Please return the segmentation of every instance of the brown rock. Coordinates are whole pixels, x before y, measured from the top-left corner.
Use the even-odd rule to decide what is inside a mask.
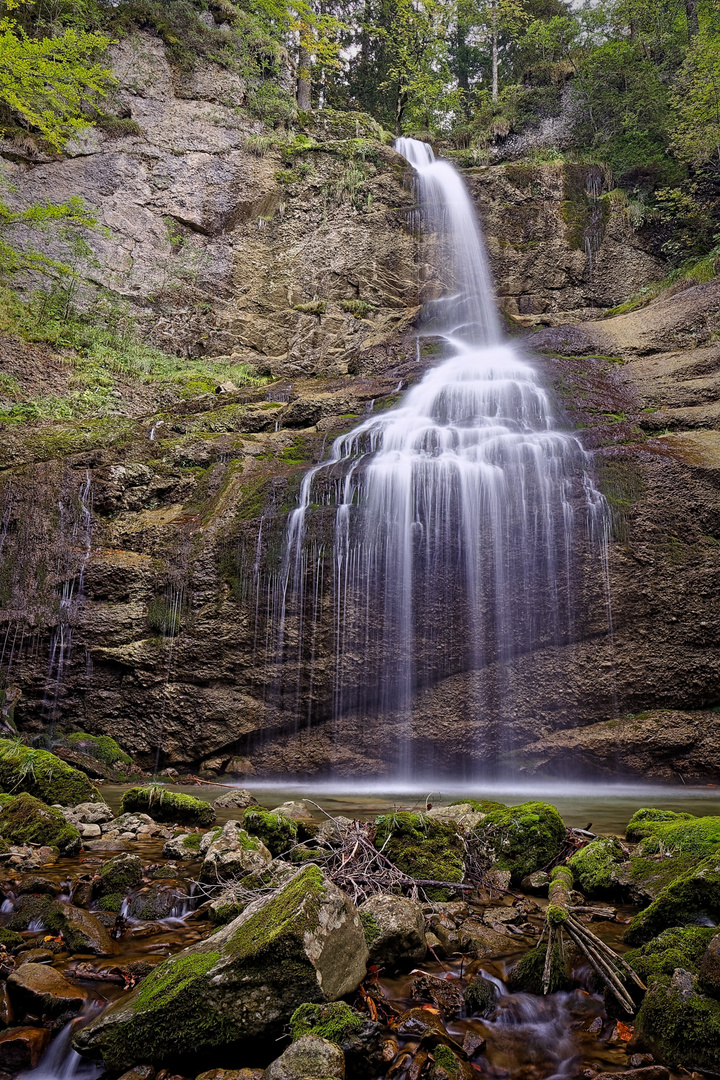
[[[15,1015],[7,988],[7,984],[4,981],[0,983],[0,1027],[9,1027],[14,1023]]]
[[[17,1010],[27,1010],[40,1015],[54,1015],[71,1012],[79,1012],[87,999],[87,992],[68,981],[60,972],[45,964],[29,963],[23,965],[11,974],[8,979],[8,990],[13,1004]]]
[[[35,1068],[45,1050],[49,1044],[51,1035],[50,1031],[43,1028],[22,1027],[10,1029],[0,1033],[0,1068],[4,1071],[14,1073],[27,1068]]]
[[[598,1074],[596,1080],[669,1080],[670,1074],[669,1070],[665,1067],[660,1065],[651,1065],[640,1068],[630,1070],[623,1072],[603,1072]]]

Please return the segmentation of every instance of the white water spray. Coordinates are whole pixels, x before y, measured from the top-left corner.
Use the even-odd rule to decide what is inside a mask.
[[[422,232],[445,286],[445,293],[424,306],[423,335],[443,336],[450,354],[409,391],[399,407],[369,417],[333,444],[329,458],[307,473],[287,527],[274,652],[279,671],[294,671],[296,707],[308,710],[297,721],[311,723],[319,700],[339,724],[342,717],[385,718],[396,734],[396,754],[389,766],[402,778],[416,770],[414,702],[418,691],[458,672],[473,673],[473,690],[463,706],[483,720],[494,745],[483,747],[489,760],[512,748],[518,660],[533,650],[567,644],[573,640],[574,595],[573,564],[577,536],[603,538],[604,501],[590,480],[590,461],[576,436],[558,429],[550,400],[532,366],[502,337],[484,247],[472,204],[459,174],[446,162],[436,161],[429,145],[403,138],[395,146],[415,168],[422,212]],[[311,519],[326,506],[336,507],[332,551],[331,635],[335,642],[332,697],[315,685],[315,650],[324,608],[318,585],[325,573],[326,545],[316,538]]]

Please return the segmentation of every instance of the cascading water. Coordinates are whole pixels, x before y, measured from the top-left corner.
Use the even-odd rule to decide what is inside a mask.
[[[356,429],[334,441],[329,457],[304,476],[298,507],[290,514],[275,592],[275,634],[271,646],[283,706],[295,708],[298,726],[331,717],[338,741],[377,739],[378,722],[392,731],[391,748],[383,753],[389,769],[401,777],[419,771],[415,743],[434,741],[432,730],[416,731],[417,693],[459,673],[468,676],[458,710],[483,743],[473,753],[490,765],[512,749],[519,710],[532,710],[532,686],[518,686],[518,663],[528,653],[572,643],[575,604],[573,571],[579,535],[598,558],[605,503],[590,481],[589,459],[575,435],[557,430],[550,400],[535,371],[501,335],[487,260],[473,207],[460,176],[448,163],[436,160],[429,145],[401,138],[395,147],[414,167],[420,198],[423,239],[443,280],[443,293],[424,305],[422,335],[444,338],[447,357],[428,372],[395,409],[370,415]],[[333,640],[333,675],[316,662],[316,642]],[[335,508],[330,540],[325,507]]]

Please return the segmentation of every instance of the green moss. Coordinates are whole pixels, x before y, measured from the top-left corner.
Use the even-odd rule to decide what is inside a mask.
[[[423,814],[403,812],[383,815],[376,818],[375,846],[380,849],[405,873],[418,879],[451,882],[461,882],[464,874],[464,846],[453,825],[438,821]],[[455,895],[454,891],[437,886],[428,886],[423,889],[430,900],[443,901]]]
[[[624,958],[645,982],[657,976],[671,976],[677,967],[697,974],[702,957],[708,945],[717,932],[717,928],[711,927],[688,926],[669,928],[638,949],[626,953]]]
[[[475,976],[466,988],[463,995],[466,1008],[469,1015],[485,1017],[489,1016],[495,1008],[498,994],[497,989],[493,983],[481,976]]]
[[[442,1044],[433,1047],[432,1054],[435,1062],[435,1066],[441,1069],[451,1077],[459,1077],[462,1073],[462,1067],[458,1058],[450,1048]]]
[[[0,795],[0,835],[13,844],[39,844],[56,848],[63,854],[75,854],[81,850],[82,843],[79,831],[67,822],[60,811],[49,806],[27,793],[16,796]]]
[[[59,803],[64,806],[74,806],[80,803],[98,799],[98,792],[84,773],[71,767],[53,754],[46,751],[29,747],[16,740],[0,739],[0,790],[12,794],[25,792],[49,804]]]
[[[625,855],[619,842],[614,836],[600,838],[583,847],[570,858],[568,865],[572,872],[574,880],[580,890],[588,896],[600,896],[614,893],[617,889],[618,866],[625,860]]]
[[[377,306],[367,301],[356,299],[354,300],[340,300],[340,307],[345,311],[353,315],[358,319],[363,317]]]
[[[597,469],[598,486],[606,500],[611,511],[613,535],[619,541],[627,541],[628,534],[627,519],[634,506],[643,496],[646,490],[646,484],[639,465],[635,460],[611,459],[598,462]]]
[[[306,1035],[318,1036],[340,1045],[359,1031],[364,1025],[366,1018],[343,1001],[337,1001],[325,1005],[308,1003],[302,1005],[297,1008],[290,1019],[290,1031],[293,1042]]]
[[[630,944],[639,945],[654,937],[667,927],[681,926],[709,917],[715,924],[720,918],[720,853],[706,859],[662,889],[655,900],[635,917],[623,937]]]
[[[548,865],[560,853],[567,832],[561,817],[553,806],[540,802],[529,802],[516,806],[494,810],[478,825],[476,831],[486,855],[497,869],[510,871],[512,883],[517,884],[527,875]]]
[[[192,833],[184,837],[182,843],[185,848],[192,851],[198,851],[200,846],[201,841],[203,838],[202,834],[198,833]]]
[[[125,893],[110,893],[100,898],[96,906],[98,911],[106,911],[114,913],[119,913],[125,898]]]
[[[252,808],[247,808],[244,813],[242,821],[243,827],[248,833],[259,838],[270,851],[274,858],[279,856],[297,843],[298,826],[296,822],[282,814],[277,814],[264,810]]]
[[[510,989],[539,995],[543,994],[543,975],[547,950],[547,945],[540,945],[525,954],[514,968],[509,973],[507,982]],[[559,991],[569,989],[570,984],[565,971],[565,966],[560,948],[556,945],[553,951],[550,976],[549,992],[553,993]]]
[[[52,898],[46,895],[32,895],[21,895],[14,904],[14,908],[6,927],[10,931],[27,930],[32,922],[43,921],[53,902]]]
[[[720,1002],[697,994],[686,995],[668,979],[660,977],[655,980],[645,997],[636,1019],[636,1033],[668,1066],[717,1070],[720,1066]]]
[[[300,872],[297,877],[278,893],[259,911],[240,926],[232,938],[233,953],[239,957],[256,959],[261,955],[271,954],[278,940],[289,935],[297,941],[298,951],[302,948],[304,930],[314,929],[320,904],[326,893],[323,875],[317,866],[311,865]]]
[[[90,756],[112,767],[119,764],[132,764],[132,758],[122,750],[114,739],[109,736],[93,736],[83,732],[75,732],[67,736],[66,742],[72,747],[76,747]]]
[[[627,838],[640,842],[638,853],[644,856],[668,852],[687,854],[703,858],[720,848],[720,817],[708,817],[696,818],[689,814],[675,814],[669,817],[669,812],[649,812],[655,814],[664,813],[662,818],[645,816],[648,812],[640,811],[631,820],[627,828]]]
[[[0,946],[10,952],[25,944],[25,940],[22,935],[5,927],[0,927]]]
[[[103,865],[100,871],[98,886],[98,891],[103,895],[120,894],[124,897],[132,888],[140,884],[142,877],[142,864],[139,856],[128,853],[122,853],[112,858]]]
[[[370,950],[375,943],[382,935],[382,929],[374,916],[369,911],[360,911],[359,915],[367,946]]]
[[[215,820],[215,812],[210,804],[192,796],[170,790],[159,785],[144,787],[134,787],[124,793],[121,805],[121,813],[129,812],[134,813],[141,812],[146,813],[155,820],[161,822],[177,822],[183,824],[204,826],[211,825]]]

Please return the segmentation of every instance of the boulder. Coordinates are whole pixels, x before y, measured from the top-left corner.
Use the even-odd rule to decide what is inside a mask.
[[[62,974],[46,964],[34,963],[25,963],[8,977],[8,988],[12,1004],[18,1012],[28,1011],[39,1016],[48,1016],[79,1012],[87,999],[87,993],[66,979]]]
[[[703,918],[710,919],[714,925],[720,918],[720,850],[718,853],[700,861],[693,869],[681,875],[660,891],[655,900],[646,908],[635,916],[624,935],[625,942],[635,945],[646,942],[668,927],[696,923]]]
[[[111,940],[105,928],[96,916],[85,910],[60,901],[54,901],[48,909],[44,918],[47,929],[52,933],[61,935],[70,953],[91,953],[97,955],[114,955],[118,950],[116,944]]]
[[[699,986],[704,993],[715,998],[720,998],[720,934],[715,934],[709,942],[700,962],[699,969]]]
[[[312,822],[314,819],[312,812],[308,809],[304,802],[298,801],[287,801],[269,812],[276,814],[281,814],[295,821]]]
[[[678,967],[671,977],[656,978],[651,983],[636,1017],[635,1030],[643,1045],[673,1068],[683,1065],[716,1071],[720,1068],[720,1001],[695,992],[693,975]]]
[[[499,954],[511,952],[517,949],[518,941],[517,937],[512,938],[486,925],[475,919],[469,919],[458,928],[457,933],[459,947],[475,958],[480,959]],[[449,946],[443,941],[447,950]]]
[[[297,1006],[305,1002],[334,1001],[355,990],[365,975],[368,953],[358,913],[352,901],[327,879],[316,865],[298,870],[282,888],[253,902],[233,921],[214,934],[164,961],[134,990],[77,1034],[73,1045],[83,1054],[104,1059],[108,1068],[118,1070],[139,1063],[185,1060],[190,1052],[202,1057],[217,1050],[278,1037]]]
[[[8,841],[19,844],[37,844],[57,848],[62,855],[74,855],[82,851],[82,841],[78,829],[66,821],[61,811],[45,804],[30,794],[25,793],[18,795],[0,795],[0,834]]]
[[[133,887],[138,886],[142,879],[142,862],[138,855],[124,852],[108,860],[101,868],[98,880],[95,884],[95,892],[100,896],[105,896],[113,894],[127,895]]]
[[[491,810],[475,830],[485,855],[495,869],[510,872],[512,884],[519,884],[524,877],[548,865],[559,853],[566,837],[566,829],[562,819],[554,806],[540,802],[529,802],[514,806]]]
[[[383,1057],[384,1031],[382,1025],[341,1001],[322,1005],[305,1003],[295,1011],[290,1021],[290,1031],[294,1042],[309,1035],[320,1037],[336,1044],[343,1051],[348,1077],[358,1079],[376,1077],[384,1072],[386,1064]]]
[[[474,1016],[487,1017],[493,1012],[496,1006],[498,995],[498,990],[494,983],[480,975],[476,975],[469,983],[465,989],[463,996],[467,1013]]]
[[[690,926],[668,928],[639,948],[628,952],[625,957],[640,977],[646,983],[657,977],[671,977],[676,969],[682,969],[697,973],[708,949],[717,932],[715,928]]]
[[[40,1058],[50,1043],[51,1033],[47,1028],[27,1027],[18,1027],[9,1029],[0,1033],[0,1071],[13,1074],[25,1069],[34,1068],[38,1065]]]
[[[413,965],[422,961],[427,953],[425,938],[425,921],[421,906],[416,902],[401,896],[378,895],[370,898],[360,906],[359,912],[370,954],[371,963],[393,969],[404,964]]]
[[[226,792],[213,801],[213,809],[244,809],[252,805],[257,805],[257,801],[248,789],[238,788],[231,791]]]
[[[124,813],[104,827],[103,834],[105,840],[117,840],[160,837],[167,840],[173,836],[172,830],[157,822],[146,813]]]
[[[288,1049],[265,1070],[261,1080],[316,1080],[320,1078],[331,1080],[345,1080],[345,1059],[342,1051],[335,1043],[316,1035],[305,1035],[292,1044]]]
[[[46,803],[72,807],[82,803],[99,799],[99,793],[84,773],[72,767],[53,754],[46,751],[26,746],[14,740],[0,739],[0,791],[16,794],[26,793]]]
[[[202,838],[202,834],[193,832],[194,833],[184,833],[174,837],[165,843],[162,850],[162,854],[164,858],[180,861],[193,861],[198,859],[200,843]]]
[[[121,813],[145,813],[158,822],[171,822],[180,824],[205,827],[213,824],[215,820],[215,812],[209,803],[189,795],[171,790],[163,785],[152,785],[144,787],[132,787],[122,797]]]
[[[341,816],[330,819],[326,819],[322,821],[318,827],[315,837],[317,843],[325,846],[334,847],[340,846],[343,842],[348,830],[352,828],[354,824],[352,820]]]
[[[219,836],[207,847],[201,871],[201,880],[205,883],[215,884],[252,874],[262,873],[272,861],[272,855],[260,839],[247,833],[238,822],[228,821]]]
[[[101,825],[113,820],[114,814],[110,807],[103,801],[85,802],[78,805],[64,809],[63,813],[67,821],[77,826],[82,824]]]
[[[427,816],[434,820],[454,825],[461,832],[472,832],[484,819],[487,814],[474,810],[470,802],[462,802],[443,807],[434,807],[427,811]]]
[[[9,932],[43,928],[45,916],[52,903],[52,898],[44,894],[38,895],[20,895],[14,903],[13,910],[6,927]]]
[[[128,915],[132,918],[147,921],[156,921],[175,916],[179,917],[186,908],[189,892],[188,886],[183,882],[177,881],[167,882],[161,883],[153,883],[132,894],[128,902]]]
[[[444,882],[461,882],[464,874],[464,845],[453,824],[436,821],[425,814],[400,812],[378,816],[375,822],[376,829],[375,844],[403,872],[418,879]],[[443,886],[424,886],[424,891],[429,899],[439,901],[448,900],[455,894]]]
[[[624,881],[622,866],[627,856],[617,838],[613,836],[606,836],[593,841],[575,853],[568,862],[573,874],[574,883],[583,894],[589,897],[614,897],[622,888]]]
[[[298,827],[295,821],[284,814],[273,813],[262,809],[249,808],[245,810],[242,821],[242,825],[247,832],[259,838],[275,857],[282,855],[297,843]]]

